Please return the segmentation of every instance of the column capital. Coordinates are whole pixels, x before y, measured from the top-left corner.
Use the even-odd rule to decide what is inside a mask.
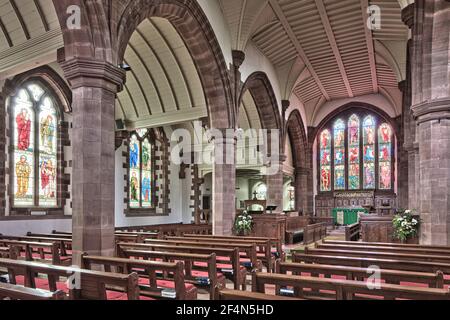
[[[91,87],[102,88],[115,94],[121,91],[125,82],[126,74],[124,70],[108,62],[93,59],[83,58],[74,58],[69,60],[61,62],[60,64],[64,72],[66,78],[70,84],[72,89],[76,89],[82,87]]]
[[[407,25],[409,29],[412,29],[414,25],[415,20],[414,18],[415,4],[413,3],[402,9],[401,14],[402,21]]]
[[[429,121],[438,120],[445,118],[450,118],[450,97],[442,99],[438,99],[430,101],[426,101],[419,104],[413,105],[412,108],[413,114],[416,119],[418,124]]]
[[[234,66],[239,69],[241,65],[242,65],[245,60],[246,56],[244,52],[240,50],[232,50],[232,57]]]

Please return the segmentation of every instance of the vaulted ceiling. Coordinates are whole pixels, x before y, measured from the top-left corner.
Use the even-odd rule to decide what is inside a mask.
[[[398,103],[398,83],[405,78],[406,43],[408,36],[408,30],[401,20],[401,4],[396,0],[272,0],[265,1],[252,0],[222,0],[221,5],[230,27],[235,45],[235,49],[243,50],[243,46],[251,40],[260,49],[277,68],[284,98],[288,99],[293,91],[309,111],[313,112],[328,101],[380,93],[400,111]],[[368,6],[377,5],[381,10],[381,29],[373,31],[366,27],[369,18]],[[412,1],[403,0],[402,8]]]

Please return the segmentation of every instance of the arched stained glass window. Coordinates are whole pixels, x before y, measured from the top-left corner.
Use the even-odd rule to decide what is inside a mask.
[[[334,190],[345,190],[345,128],[346,130],[345,123],[340,119],[336,121],[336,122],[333,128],[334,136]]]
[[[354,114],[350,118],[348,124],[348,172],[348,188],[351,190],[356,190],[360,189],[360,121],[358,116]]]
[[[379,189],[388,190],[392,188],[392,174],[391,170],[392,146],[392,133],[391,129],[389,125],[383,122],[379,129],[378,143],[379,149]]]
[[[394,191],[394,132],[391,126],[379,116],[366,111],[351,111],[342,113],[338,119],[330,121],[330,126],[323,129],[318,136],[318,179],[320,192],[367,190]]]
[[[150,131],[146,129],[140,129],[133,133],[132,132],[129,142],[129,207],[132,209],[137,209],[154,208],[155,199],[154,201],[155,180],[153,160],[154,158],[154,150]]]
[[[371,116],[369,116],[364,119],[363,128],[363,159],[364,163],[363,172],[363,185],[364,189],[375,189],[376,186],[375,173],[375,119]]]
[[[331,191],[331,134],[329,130],[324,130],[320,137],[320,190],[324,192],[325,191]]]
[[[12,153],[13,168],[12,183],[14,192],[13,207],[20,208],[36,207],[45,208],[53,208],[58,206],[57,187],[57,173],[58,155],[57,125],[59,121],[59,116],[52,96],[38,83],[25,84],[12,99],[12,127],[14,133],[12,137],[13,152]]]

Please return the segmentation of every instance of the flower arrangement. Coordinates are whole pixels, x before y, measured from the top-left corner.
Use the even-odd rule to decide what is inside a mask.
[[[244,235],[250,233],[252,229],[253,225],[253,219],[251,215],[249,215],[247,211],[245,211],[240,215],[236,217],[234,225],[235,230],[238,235]]]
[[[420,221],[413,216],[413,212],[410,210],[399,210],[393,219],[394,235],[395,238],[404,242],[409,239],[417,235],[420,223]]]

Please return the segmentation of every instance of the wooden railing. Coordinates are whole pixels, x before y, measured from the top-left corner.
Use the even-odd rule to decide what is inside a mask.
[[[361,226],[359,222],[354,224],[346,226],[345,229],[345,240],[348,241],[358,241],[360,238]]]

